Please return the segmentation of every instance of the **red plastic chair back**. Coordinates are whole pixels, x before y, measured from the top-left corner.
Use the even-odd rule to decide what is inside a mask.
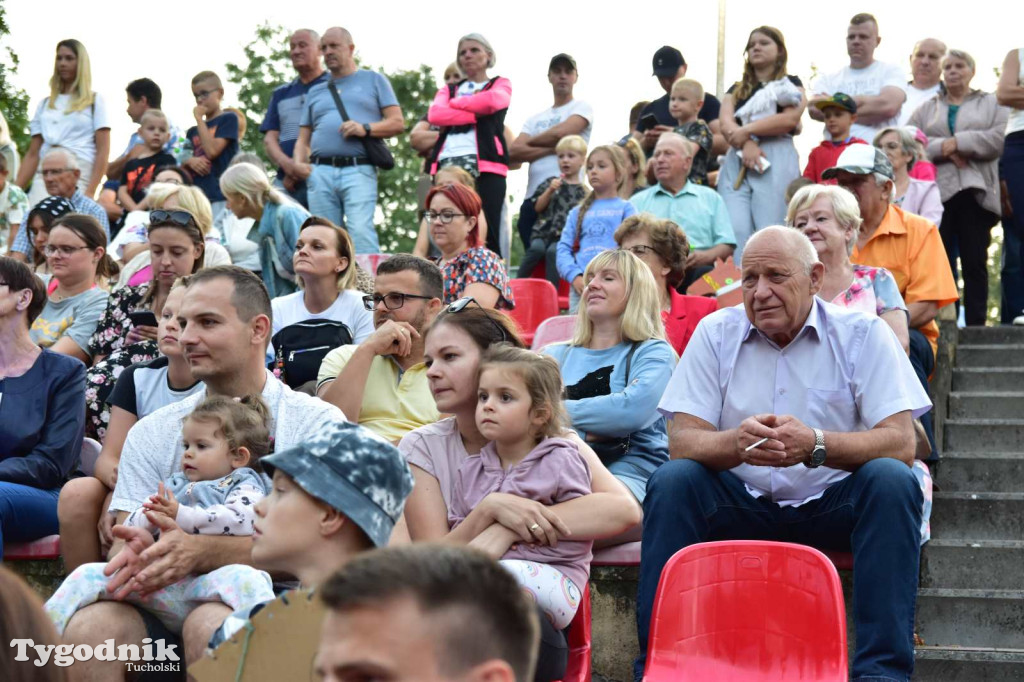
[[[533,339],[535,330],[545,319],[559,315],[557,292],[548,280],[528,278],[509,280],[515,302],[515,308],[509,313],[519,326],[523,340],[529,345]]]
[[[580,605],[568,629],[568,644],[569,650],[565,676],[561,682],[590,682],[592,673],[591,652],[591,610],[589,585],[588,583],[583,592]]]
[[[759,682],[814,680],[818,682],[847,680],[847,651],[845,610],[839,576],[831,562],[819,551],[803,545],[758,541],[729,541],[695,544],[676,553],[664,567],[657,592],[651,623],[645,680],[699,680]]]
[[[61,557],[60,535],[51,535],[30,542],[3,544],[3,561],[40,560],[55,559]]]
[[[536,328],[531,347],[534,350],[539,350],[550,344],[571,340],[575,328],[577,316],[573,315],[559,315],[545,320]]]
[[[559,310],[568,310],[569,306],[569,295],[570,283],[563,279],[559,279],[559,284],[557,289]],[[543,260],[535,266],[533,271],[527,277],[541,279],[546,278],[546,266]]]

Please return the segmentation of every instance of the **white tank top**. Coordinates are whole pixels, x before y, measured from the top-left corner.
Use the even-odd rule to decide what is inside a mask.
[[[1013,133],[1024,131],[1024,109],[1011,109],[1008,120],[1006,131],[1006,135]],[[1024,48],[1019,48],[1018,53],[1019,70],[1018,79],[1018,84],[1024,86]]]

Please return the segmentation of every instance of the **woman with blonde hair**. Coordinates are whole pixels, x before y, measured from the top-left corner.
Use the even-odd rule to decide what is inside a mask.
[[[49,83],[51,93],[38,106],[30,124],[31,142],[17,176],[17,184],[24,189],[31,187],[29,194],[30,205],[36,204],[48,195],[39,170],[40,161],[53,147],[63,147],[75,155],[82,170],[77,188],[91,199],[105,173],[109,151],[110,127],[103,97],[91,90],[91,72],[89,56],[84,46],[73,38],[57,43],[54,71]]]
[[[642,147],[638,141],[630,135],[617,144],[625,156],[627,173],[619,194],[622,198],[627,199],[638,192],[646,188],[648,184],[646,171],[647,159]]]
[[[220,178],[220,188],[225,197],[227,207],[238,219],[251,218],[256,222],[260,247],[261,274],[269,294],[273,298],[296,292],[297,281],[293,260],[300,229],[311,213],[281,192],[273,188],[267,175],[263,170],[249,163],[239,163],[228,168]]]
[[[571,341],[546,347],[543,351],[559,361],[565,386],[565,405],[574,429],[597,453],[608,468],[642,505],[648,478],[668,457],[668,439],[664,417],[658,412],[657,405],[678,359],[667,341],[661,314],[661,296],[650,268],[632,253],[624,250],[610,250],[598,254],[588,263],[583,276],[584,283],[575,331]],[[621,537],[616,540],[622,542],[639,538]]]

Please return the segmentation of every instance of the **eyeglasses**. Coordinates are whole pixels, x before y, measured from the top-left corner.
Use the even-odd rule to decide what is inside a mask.
[[[61,168],[59,169],[44,169],[40,171],[40,172],[43,177],[47,177],[56,176],[73,170],[69,168]]]
[[[422,218],[428,223],[440,222],[441,224],[446,225],[451,224],[455,216],[465,216],[465,214],[458,213],[448,210],[439,212],[429,211],[424,211],[422,214]]]
[[[179,210],[166,210],[158,209],[150,212],[150,225],[170,222],[182,226],[197,226],[193,215],[187,211]]]
[[[63,256],[68,257],[72,256],[75,252],[80,250],[91,249],[89,246],[77,246],[57,245],[59,246],[46,245],[43,249],[44,254],[49,257],[55,255],[59,252]]]
[[[649,252],[656,253],[656,249],[654,247],[646,245],[635,245],[630,247],[622,249],[632,253],[638,257],[642,258],[645,253]]]
[[[394,292],[383,295],[379,294],[367,295],[362,298],[365,309],[369,311],[374,311],[379,303],[383,302],[387,310],[396,310],[403,307],[407,298],[416,299],[429,300],[434,297]]]
[[[195,101],[200,101],[206,98],[211,94],[218,91],[216,90],[203,90],[194,94]]]
[[[472,297],[463,297],[453,302],[446,307],[446,312],[452,314],[456,314],[463,311],[471,303],[483,310],[486,317],[499,332],[503,342],[509,342],[508,336],[505,328],[501,325],[492,317],[487,309],[482,306]]]

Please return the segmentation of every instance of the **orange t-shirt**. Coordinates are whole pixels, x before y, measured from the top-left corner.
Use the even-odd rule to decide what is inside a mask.
[[[855,246],[850,260],[855,263],[885,268],[891,272],[906,303],[933,301],[941,308],[958,300],[958,292],[937,227],[925,218],[906,212],[895,206],[890,206],[880,225],[863,248]],[[938,324],[933,320],[919,329],[929,339],[933,352],[937,354]]]

